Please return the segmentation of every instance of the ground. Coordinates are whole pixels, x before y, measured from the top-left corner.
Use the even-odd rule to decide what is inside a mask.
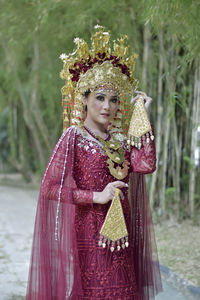
[[[170,221],[155,226],[155,230],[160,261],[163,265],[167,266],[172,270],[178,274],[180,278],[187,280],[192,285],[200,287],[200,248],[200,230],[199,226],[193,226],[190,221],[186,221],[180,224]]]

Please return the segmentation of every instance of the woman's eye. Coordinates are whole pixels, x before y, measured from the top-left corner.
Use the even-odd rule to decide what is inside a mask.
[[[104,96],[97,96],[96,99],[102,101],[104,100]]]
[[[116,98],[112,98],[111,101],[113,103],[117,103],[118,101],[118,99]]]

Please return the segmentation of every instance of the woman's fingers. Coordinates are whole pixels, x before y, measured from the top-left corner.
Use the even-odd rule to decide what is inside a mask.
[[[110,192],[112,199],[114,197],[115,193],[115,189],[113,187]]]
[[[106,186],[105,191],[106,194],[109,200],[112,200],[114,198],[115,194],[116,188],[121,188],[128,187],[128,184],[123,182],[124,181],[116,181],[111,183],[110,183]],[[121,190],[120,189],[119,194],[122,200],[123,198],[124,200],[124,196]]]
[[[146,100],[145,105],[145,107],[148,113],[150,105],[152,101],[152,98],[148,97]]]
[[[125,183],[121,181],[116,181],[112,183],[112,190],[113,188],[112,193],[113,198],[115,194],[115,189],[118,188],[128,187],[128,184]],[[124,196],[121,190],[120,189],[119,194],[120,198],[123,200],[124,200]]]
[[[109,194],[110,194],[109,198],[110,196],[111,200],[114,198],[115,194],[115,190],[113,187],[112,191],[111,189]],[[124,196],[121,190],[119,190],[119,195],[122,200],[124,200]]]
[[[145,105],[145,107],[147,103],[147,107],[149,106],[152,100],[152,98],[148,96],[147,95],[145,92],[139,91],[135,91],[136,95],[137,93],[136,98],[135,96],[132,100],[131,98],[131,103],[132,103],[138,99],[140,99],[138,98],[142,95],[144,99]]]
[[[146,99],[146,103],[145,104],[149,106],[152,101],[152,98],[151,97],[147,97]]]
[[[137,97],[132,98],[130,102],[133,103],[139,98],[139,95],[135,96]]]
[[[117,181],[113,182],[110,184],[116,188],[128,187],[128,184],[127,184],[122,181]]]
[[[121,199],[124,200],[124,196],[121,190],[120,190],[119,194]]]
[[[142,95],[145,100],[145,96],[146,98],[147,96],[144,92],[136,91],[134,91],[138,94],[133,98],[132,98],[130,102],[133,103],[137,100],[138,100],[141,95]]]

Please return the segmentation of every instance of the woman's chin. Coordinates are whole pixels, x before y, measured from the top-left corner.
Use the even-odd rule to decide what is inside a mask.
[[[100,120],[102,121],[98,123],[107,127],[110,122],[110,120],[108,120],[104,119],[106,120]]]
[[[98,118],[93,118],[93,122],[101,126],[103,126],[107,128],[107,127],[110,123],[111,122],[110,118],[102,117]]]
[[[106,125],[107,124],[111,122],[111,118],[109,117],[102,116],[100,120],[99,120],[101,123]]]

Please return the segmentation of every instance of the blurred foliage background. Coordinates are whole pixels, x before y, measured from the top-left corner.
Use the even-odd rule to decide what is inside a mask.
[[[179,221],[190,218],[194,223],[199,224],[200,200],[200,169],[199,165],[200,145],[200,111],[200,41],[199,37],[200,27],[200,2],[196,0],[151,0],[147,1],[143,0],[86,0],[28,0],[12,1],[0,0],[0,152],[0,173],[7,173],[20,172],[28,182],[41,177],[53,148],[62,131],[62,111],[60,90],[64,82],[58,77],[63,64],[58,55],[73,51],[73,39],[78,36],[88,41],[94,26],[99,23],[111,31],[114,39],[121,33],[129,35],[131,49],[139,55],[136,66],[136,76],[140,81],[139,89],[144,91],[153,98],[151,113],[151,121],[154,125],[156,136],[157,160],[157,171],[147,177],[149,188],[151,205],[154,209],[155,217],[160,219],[172,217]]]

